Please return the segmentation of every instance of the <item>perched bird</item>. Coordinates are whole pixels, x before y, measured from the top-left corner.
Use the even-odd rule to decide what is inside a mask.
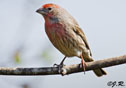
[[[37,12],[43,16],[45,21],[45,30],[48,37],[51,42],[61,53],[65,55],[65,56],[60,65],[62,65],[66,57],[71,57],[76,56],[80,58],[81,58],[81,63],[84,70],[85,70],[86,63],[84,62],[89,62],[93,61],[92,56],[92,54],[86,38],[86,37],[84,33],[79,26],[75,19],[63,8],[55,4],[49,3],[44,5],[35,12]],[[99,68],[100,69],[95,69],[93,70],[95,74],[99,77],[103,75],[106,75],[106,73],[103,69]]]

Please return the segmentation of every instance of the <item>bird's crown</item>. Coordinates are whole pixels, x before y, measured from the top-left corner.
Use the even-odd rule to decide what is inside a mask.
[[[55,4],[49,3],[50,4],[46,4],[41,7],[45,8],[52,7],[59,8],[59,6]]]

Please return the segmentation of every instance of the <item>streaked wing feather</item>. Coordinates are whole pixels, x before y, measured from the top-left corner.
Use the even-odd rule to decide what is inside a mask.
[[[86,46],[86,48],[90,50],[90,54],[92,57],[92,54],[88,43],[85,35],[81,28],[77,25],[76,25],[74,29],[73,27],[73,31],[81,37],[84,42]]]

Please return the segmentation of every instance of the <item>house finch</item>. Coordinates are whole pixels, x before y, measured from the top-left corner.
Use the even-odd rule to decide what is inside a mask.
[[[44,17],[45,21],[45,30],[47,35],[49,39],[52,43],[61,53],[65,55],[64,59],[62,60],[61,65],[62,65],[66,57],[71,57],[76,56],[80,58],[81,58],[81,63],[84,70],[85,70],[86,63],[84,62],[89,62],[93,61],[91,51],[90,49],[84,33],[81,29],[76,21],[66,10],[55,4],[53,4],[49,3],[51,4],[46,4],[44,5],[35,12],[37,12],[41,14]],[[106,75],[106,73],[103,69],[99,68],[100,69],[95,69],[93,70],[95,74],[99,77],[103,75]]]

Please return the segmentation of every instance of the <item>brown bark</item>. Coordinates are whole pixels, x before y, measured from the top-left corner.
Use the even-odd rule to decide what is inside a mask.
[[[63,66],[62,68],[54,67],[48,67],[32,68],[14,68],[0,67],[0,75],[12,75],[17,76],[15,75],[20,76],[25,76],[40,75],[59,75],[57,74],[62,75],[72,74],[74,73],[83,72],[83,69],[80,64],[73,64],[75,65]],[[122,64],[126,63],[126,55],[122,55],[124,56],[121,56],[110,58],[105,59],[92,62],[88,62],[87,64],[86,71],[88,71],[99,68],[104,68],[113,66]]]

